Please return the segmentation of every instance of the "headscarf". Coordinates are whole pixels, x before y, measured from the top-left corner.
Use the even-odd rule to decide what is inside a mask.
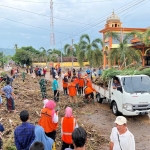
[[[65,117],[67,117],[68,118],[73,116],[72,112],[72,108],[71,107],[67,107],[65,111]]]
[[[45,108],[45,107],[49,100],[47,99],[45,99],[43,100],[44,106],[43,108]]]
[[[35,134],[35,138],[33,142],[33,143],[37,141],[42,142],[44,145],[44,150],[52,150],[53,143],[54,143],[53,139],[50,138],[46,136],[46,135],[43,128],[41,126],[37,125],[36,124],[34,132]]]
[[[55,109],[56,104],[53,100],[49,100],[45,106],[45,108],[49,108],[48,109],[52,110],[52,119],[53,121],[55,111],[54,107]]]

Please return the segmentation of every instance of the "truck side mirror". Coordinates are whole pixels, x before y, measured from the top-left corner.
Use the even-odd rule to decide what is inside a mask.
[[[119,91],[122,93],[123,93],[122,87],[120,86],[118,86],[117,89]]]

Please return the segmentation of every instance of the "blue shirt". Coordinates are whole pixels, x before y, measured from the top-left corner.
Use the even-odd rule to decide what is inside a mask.
[[[10,85],[6,85],[2,90],[5,94],[6,98],[10,98],[11,97],[12,99],[12,94],[11,94],[13,91],[11,86]]]
[[[98,75],[101,75],[102,74],[102,70],[98,70]]]
[[[53,90],[58,90],[59,86],[58,85],[58,81],[55,79],[54,78],[52,85],[52,90],[55,91]]]
[[[90,69],[86,70],[87,74],[90,74],[92,72],[89,70]]]
[[[15,131],[14,132],[15,144],[17,148],[17,150],[29,150],[30,145],[31,145],[35,138],[35,136],[34,132],[35,126],[27,122],[23,122],[20,126],[16,127]]]

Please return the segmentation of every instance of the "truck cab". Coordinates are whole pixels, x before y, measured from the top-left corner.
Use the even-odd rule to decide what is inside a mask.
[[[109,81],[108,89],[107,89],[109,93],[109,96],[102,95],[101,90],[100,91],[101,97],[105,97],[108,102],[110,102],[110,107],[115,115],[117,115],[120,113],[121,113],[126,116],[131,116],[142,115],[150,113],[150,80],[149,76],[143,75],[129,75],[125,76],[117,76]],[[116,84],[114,80],[118,80],[117,84]]]

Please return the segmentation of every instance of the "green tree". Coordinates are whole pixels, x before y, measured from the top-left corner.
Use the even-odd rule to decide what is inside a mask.
[[[138,33],[135,31],[133,31],[133,32],[125,34],[125,35],[121,37],[123,38],[120,38],[119,34],[118,34],[115,32],[108,32],[105,34],[105,38],[107,38],[112,37],[112,38],[117,40],[119,43],[119,44],[118,48],[112,49],[108,55],[109,55],[109,60],[111,65],[112,65],[115,63],[113,62],[118,60],[121,65],[123,64],[128,65],[134,61],[132,60],[139,62],[140,62],[140,57],[138,52],[134,49],[129,45],[128,40],[129,40]],[[127,62],[125,63],[123,62]]]
[[[137,35],[143,43],[147,46],[149,46],[150,44],[150,29],[147,30],[147,31],[141,34],[142,33],[138,33]]]
[[[20,63],[21,65],[25,64],[29,66],[30,65],[32,64],[32,59],[30,54],[28,54],[30,53],[24,50],[25,49],[19,48],[21,49],[17,49],[15,54],[12,59],[17,63]]]
[[[89,62],[91,67],[92,66],[100,66],[102,63],[103,56],[102,54],[101,47],[103,47],[103,42],[100,38],[94,39],[95,40],[91,41],[89,35],[85,34],[81,36],[80,39],[78,51],[77,55],[78,61],[81,67],[82,65],[83,67],[83,63],[86,58]]]

